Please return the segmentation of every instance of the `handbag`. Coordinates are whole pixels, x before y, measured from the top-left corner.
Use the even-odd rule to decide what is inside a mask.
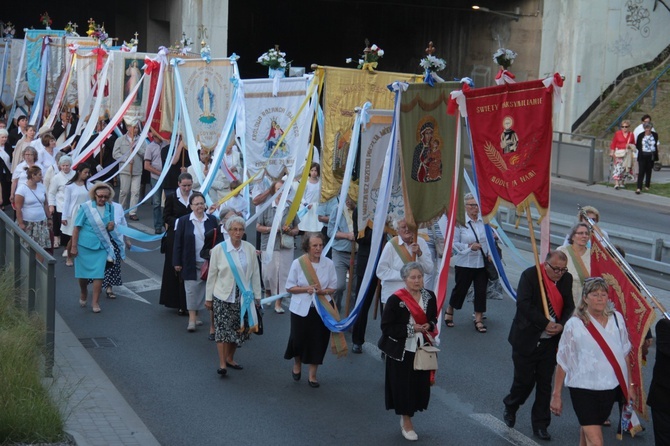
[[[625,156],[626,156],[627,150],[628,149],[616,149],[614,152],[614,156],[617,158],[621,158]]]
[[[429,371],[438,369],[437,354],[440,350],[438,348],[433,346],[428,343],[419,346],[418,347],[415,353],[414,362],[413,366],[415,370],[420,370]]]
[[[200,272],[200,279],[203,280],[207,280],[208,276],[209,264],[209,260],[204,260],[203,264],[201,265]],[[216,227],[214,230],[212,245],[212,249],[214,248],[216,239]]]
[[[286,249],[294,249],[295,246],[294,237],[290,235],[286,234],[281,234],[280,243],[280,247]]]
[[[263,311],[262,306],[256,306],[258,325],[257,331],[254,333],[257,335],[263,335],[264,331],[263,316]]]
[[[488,258],[484,253],[481,248],[480,251],[484,261],[484,266],[489,281],[495,281],[499,279],[499,275],[495,266]],[[469,223],[471,228],[473,232],[477,243],[480,243],[476,232],[473,226],[471,220]]]

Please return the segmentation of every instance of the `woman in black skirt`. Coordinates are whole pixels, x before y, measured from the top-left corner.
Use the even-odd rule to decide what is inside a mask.
[[[379,346],[386,356],[385,389],[386,410],[394,409],[396,414],[400,415],[401,433],[407,440],[414,441],[418,440],[412,421],[415,412],[427,409],[430,396],[430,371],[414,370],[414,359],[416,350],[419,345],[429,341],[427,334],[435,331],[437,322],[437,308],[435,295],[424,288],[423,278],[424,274],[422,266],[416,262],[409,262],[401,268],[400,274],[406,285],[390,296],[384,307],[381,324],[382,334]]]
[[[314,305],[314,301],[321,295],[332,304],[332,296],[337,286],[337,277],[333,261],[321,255],[324,244],[324,236],[320,233],[306,233],[303,239],[302,247],[306,254],[293,261],[288,276],[286,287],[287,292],[292,294],[289,310],[291,314],[291,323],[290,336],[284,357],[286,359],[294,359],[292,374],[294,380],[298,382],[301,378],[301,367],[303,363],[309,365],[308,385],[314,389],[320,386],[316,376],[318,365],[322,364],[329,343],[330,332],[321,319]]]

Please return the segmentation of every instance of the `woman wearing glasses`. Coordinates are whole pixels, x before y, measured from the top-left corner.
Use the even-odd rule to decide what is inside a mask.
[[[92,311],[97,314],[101,311],[99,302],[106,265],[113,262],[115,257],[114,244],[119,248],[121,258],[125,258],[124,246],[115,230],[115,223],[114,208],[110,202],[115,193],[107,183],[97,183],[89,191],[90,201],[81,204],[76,214],[69,255],[74,258],[75,276],[79,280],[80,290],[80,306],[85,308],[87,301],[87,288],[89,279],[93,280],[92,305]]]
[[[550,408],[553,415],[560,416],[562,412],[562,389],[564,384],[569,388],[572,404],[580,425],[580,444],[603,445],[602,424],[608,419],[614,402],[621,400],[622,394],[632,395],[634,390],[630,380],[631,372],[630,355],[631,347],[623,316],[608,306],[608,286],[604,279],[597,277],[586,279],[581,297],[573,316],[565,325],[558,347],[556,372]]]
[[[183,277],[186,296],[186,305],[189,317],[187,331],[194,332],[197,326],[204,323],[197,318],[197,311],[205,309],[205,301],[206,281],[201,279],[200,270],[204,262],[200,254],[205,242],[205,233],[217,227],[216,217],[205,213],[206,205],[204,196],[198,192],[193,192],[189,198],[189,204],[192,212],[179,218],[175,224],[175,232],[172,258],[174,270]]]
[[[482,253],[490,258],[490,251],[486,237],[484,223],[479,212],[479,207],[473,195],[468,193],[464,197],[466,209],[465,225],[458,225],[455,229],[453,247],[456,252],[453,262],[455,267],[455,283],[445,315],[445,322],[448,327],[454,327],[453,319],[454,309],[461,309],[469,288],[473,283],[475,292],[474,305],[475,316],[474,325],[475,330],[480,333],[487,333],[487,328],[482,321],[483,314],[486,310],[486,291],[488,280]]]
[[[621,124],[621,130],[617,131],[613,137],[610,146],[610,156],[612,159],[613,165],[612,178],[615,182],[615,189],[617,189],[625,187],[625,180],[626,174],[632,171],[633,152],[635,149],[635,139],[633,133],[630,128],[630,121],[624,120]]]
[[[590,240],[590,231],[589,226],[585,223],[579,222],[572,227],[568,239],[570,244],[558,248],[558,250],[564,252],[568,259],[567,268],[573,278],[572,292],[576,305],[582,294],[582,289],[585,279],[590,276],[591,249],[587,246]]]

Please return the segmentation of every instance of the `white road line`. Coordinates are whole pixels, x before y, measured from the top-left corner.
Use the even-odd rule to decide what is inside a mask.
[[[515,429],[507,427],[506,424],[491,414],[481,413],[479,414],[471,414],[470,417],[486,427],[511,444],[519,446],[540,446],[539,444]]]
[[[157,281],[158,283],[162,283],[162,280],[160,276],[156,274],[152,271],[133,260],[127,257],[124,261],[126,265],[127,265],[136,270],[150,279]]]
[[[115,293],[118,297],[124,297],[135,300],[151,305],[151,303],[134,292],[130,290],[126,285],[118,286],[113,288]],[[128,285],[133,284],[129,283]]]

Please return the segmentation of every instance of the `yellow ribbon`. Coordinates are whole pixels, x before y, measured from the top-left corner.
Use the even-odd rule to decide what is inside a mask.
[[[367,62],[363,64],[362,69],[363,70],[374,71],[374,69],[376,69],[378,65],[378,62]]]

